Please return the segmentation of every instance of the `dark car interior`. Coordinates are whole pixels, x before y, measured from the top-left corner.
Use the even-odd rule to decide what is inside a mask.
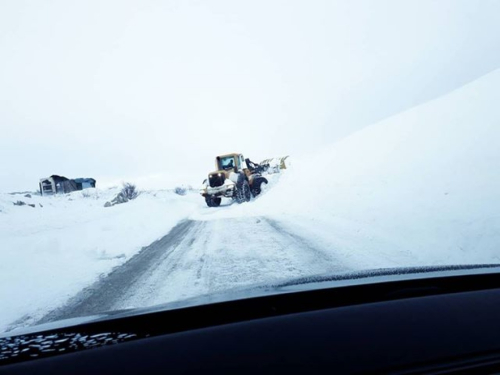
[[[415,374],[420,373],[494,373],[500,371],[500,274],[491,273],[403,280],[301,291],[163,311],[83,324],[56,330],[0,339],[1,348],[11,348],[11,354],[0,359],[0,374],[182,374],[215,373],[239,374],[244,373],[352,373],[356,374],[383,373]]]

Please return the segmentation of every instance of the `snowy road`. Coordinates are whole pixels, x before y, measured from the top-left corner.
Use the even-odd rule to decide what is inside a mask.
[[[368,127],[320,151],[294,159],[290,169],[270,181],[267,192],[247,205],[222,204],[218,209],[209,209],[195,190],[181,197],[163,183],[161,190],[144,190],[136,200],[106,209],[105,203],[115,198],[121,190],[119,186],[51,196],[20,193],[0,193],[0,333],[33,325],[38,322],[123,308],[154,305],[232,288],[315,274],[397,267],[498,263],[500,236],[499,172],[500,108],[497,104],[500,85],[500,69],[444,96]],[[321,176],[321,183],[312,183],[306,176]]]
[[[348,270],[340,260],[333,257],[335,253],[330,250],[317,248],[308,241],[284,230],[278,222],[262,217],[247,217],[228,220],[221,219],[204,221],[189,220],[181,222],[165,236],[144,249],[134,257],[102,279],[72,298],[66,306],[50,313],[40,321],[43,322],[106,311],[126,308],[145,307],[242,286],[322,273],[336,273]]]

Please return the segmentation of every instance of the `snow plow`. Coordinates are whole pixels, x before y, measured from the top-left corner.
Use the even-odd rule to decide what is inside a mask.
[[[269,164],[258,164],[244,158],[242,154],[234,153],[218,156],[215,159],[216,171],[209,174],[207,179],[203,182],[203,186],[199,193],[204,197],[208,207],[219,207],[223,197],[232,199],[238,203],[248,202],[251,198],[259,195],[268,181],[262,174],[269,168]]]
[[[289,161],[287,160],[290,156],[287,156],[283,157],[279,157],[267,159],[261,162],[261,165],[265,165],[267,166],[266,170],[268,174],[275,173],[280,173],[282,169],[283,171],[285,168],[286,170],[289,165]]]

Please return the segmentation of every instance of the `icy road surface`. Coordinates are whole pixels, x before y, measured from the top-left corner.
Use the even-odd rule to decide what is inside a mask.
[[[337,273],[350,270],[342,264],[342,260],[334,257],[335,252],[317,248],[306,240],[286,231],[276,222],[270,219],[258,217],[227,219],[203,221],[188,220],[180,223],[165,236],[144,249],[106,277],[78,294],[64,307],[50,313],[41,320],[43,322],[126,308],[145,307],[229,289],[233,287],[243,286],[323,273]]]

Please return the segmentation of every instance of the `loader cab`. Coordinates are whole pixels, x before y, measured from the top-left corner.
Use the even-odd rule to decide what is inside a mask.
[[[246,168],[246,165],[244,161],[243,155],[239,154],[227,154],[229,155],[224,155],[216,157],[216,166],[217,170],[222,171],[222,170],[227,171],[231,170],[238,171]]]

